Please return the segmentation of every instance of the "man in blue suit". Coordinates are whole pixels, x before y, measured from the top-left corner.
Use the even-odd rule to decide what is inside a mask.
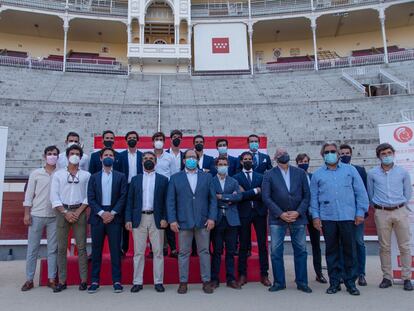
[[[163,249],[164,241],[164,230],[167,226],[166,215],[166,197],[168,186],[168,178],[155,172],[157,158],[154,153],[149,151],[143,153],[142,161],[145,172],[134,177],[130,183],[125,217],[126,223],[126,229],[133,232],[134,244],[134,274],[133,285],[131,292],[136,293],[143,289],[143,276],[145,260],[145,252],[148,238],[150,239],[154,258],[153,265],[155,290],[158,292],[165,292],[163,285],[164,263]]]
[[[304,170],[289,165],[290,157],[286,150],[282,148],[277,148],[275,156],[278,166],[265,173],[262,186],[262,194],[263,200],[269,211],[269,223],[271,234],[271,257],[274,280],[273,286],[268,291],[275,292],[286,288],[283,254],[286,230],[289,229],[294,253],[295,281],[297,285],[297,289],[306,293],[312,292],[308,285],[307,268],[306,233],[307,216],[310,200],[310,192],[307,177]]]
[[[272,169],[272,163],[270,158],[269,155],[259,152],[259,148],[260,140],[259,136],[255,134],[251,134],[247,139],[249,150],[252,153],[253,157],[253,170],[258,173],[263,174],[268,170]],[[241,165],[238,169],[242,169]],[[239,159],[240,161],[240,156]]]
[[[271,284],[268,278],[268,272],[269,266],[267,244],[267,210],[262,201],[261,189],[262,185],[263,175],[253,171],[253,167],[252,154],[247,151],[240,155],[243,170],[232,177],[238,181],[242,191],[242,200],[238,205],[239,214],[241,225],[239,236],[240,241],[238,270],[239,274],[239,284],[242,286],[247,283],[247,255],[251,239],[251,226],[253,225],[256,232],[259,254],[259,258],[261,278],[261,283],[268,288]]]
[[[91,176],[88,185],[88,201],[91,211],[89,222],[91,226],[92,250],[92,283],[88,290],[89,293],[94,293],[98,290],[102,258],[102,253],[105,237],[108,237],[111,259],[113,284],[114,292],[118,293],[124,291],[121,282],[121,252],[120,248],[121,242],[121,230],[123,223],[123,217],[127,193],[127,181],[124,174],[113,170],[113,166],[115,158],[115,152],[112,148],[106,147],[100,151],[103,170]]]
[[[225,257],[227,286],[234,289],[242,289],[236,280],[235,276],[234,257],[237,245],[237,240],[238,226],[240,226],[240,221],[238,213],[237,203],[243,198],[240,192],[239,183],[233,178],[228,175],[229,165],[229,159],[225,156],[220,156],[215,160],[217,173],[213,180],[214,185],[218,202],[218,212],[216,225],[212,233],[213,251],[211,267],[211,278],[213,287],[218,288],[220,281],[219,277],[221,262],[221,258],[224,248],[224,242],[226,248]]]
[[[179,264],[179,272],[180,284],[178,290],[178,294],[185,294],[187,290],[189,262],[193,237],[195,236],[200,262],[201,277],[203,284],[203,291],[208,294],[213,293],[213,289],[210,283],[211,276],[210,263],[209,243],[210,231],[214,228],[217,217],[217,201],[211,174],[205,173],[198,169],[198,158],[195,150],[187,150],[184,155],[185,166],[185,170],[173,175],[170,180],[167,198],[167,210],[168,220],[172,231],[178,233],[180,249],[178,260]]]
[[[89,171],[91,175],[101,171],[102,169],[102,165],[100,151],[95,151],[97,152],[92,153],[90,158],[89,167]],[[115,140],[115,135],[113,131],[109,130],[105,130],[102,135],[103,143],[104,147],[111,148],[113,147]],[[113,166],[113,169],[122,172],[121,163],[120,165],[119,157],[119,153],[115,151],[115,158]]]
[[[232,156],[228,155],[228,146],[229,144],[227,139],[223,138],[220,138],[216,140],[216,147],[219,154],[219,157],[224,157],[228,159],[228,176],[232,177],[236,174],[238,169],[239,165],[238,159]]]
[[[193,139],[194,151],[195,149],[198,159],[198,168],[202,170],[207,173],[211,173],[214,176],[216,173],[215,169],[214,158],[208,155],[204,154],[203,150],[204,148],[205,139],[204,136],[200,135],[196,135]]]

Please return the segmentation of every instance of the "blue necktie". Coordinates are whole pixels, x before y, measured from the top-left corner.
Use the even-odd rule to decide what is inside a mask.
[[[257,153],[253,153],[253,167],[256,168],[258,164],[257,157]]]

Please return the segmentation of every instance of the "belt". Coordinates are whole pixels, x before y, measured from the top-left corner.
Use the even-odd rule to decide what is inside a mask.
[[[142,211],[142,214],[150,215],[154,213],[153,211]]]
[[[402,204],[395,206],[382,206],[375,204],[374,203],[374,208],[377,209],[386,210],[390,211],[398,209],[404,207],[405,205],[403,202]]]
[[[73,210],[79,208],[82,204],[69,205],[63,204],[63,207],[68,210]]]

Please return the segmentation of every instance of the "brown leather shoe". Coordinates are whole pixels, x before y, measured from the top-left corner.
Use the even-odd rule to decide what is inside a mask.
[[[246,283],[247,285],[247,277],[243,275],[242,274],[239,278],[238,284],[241,286],[245,285]]]
[[[210,282],[210,286],[214,289],[218,288],[220,285],[220,284],[218,280],[214,280]]]
[[[234,280],[227,282],[227,287],[228,287],[235,289],[241,289],[241,285],[237,282]]]
[[[26,281],[24,285],[21,287],[21,291],[28,291],[34,287],[34,285],[33,281]]]
[[[202,288],[204,292],[204,293],[208,294],[212,294],[214,292],[214,288],[212,287],[210,282],[203,282],[203,284]]]
[[[260,281],[264,286],[269,287],[271,286],[271,283],[267,276],[262,276],[261,279],[261,281]]]
[[[53,279],[53,281],[48,281],[47,287],[53,289],[51,290],[55,289],[56,285],[56,283]]]
[[[187,284],[188,283],[181,283],[180,282],[179,287],[177,291],[178,294],[186,294],[188,289]]]

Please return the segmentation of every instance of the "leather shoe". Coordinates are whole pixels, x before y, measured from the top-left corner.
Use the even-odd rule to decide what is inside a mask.
[[[56,281],[54,280],[52,281],[48,281],[47,287],[52,289],[53,290],[56,286]]]
[[[178,258],[178,254],[177,250],[172,250],[169,255],[169,257],[174,258]]]
[[[315,280],[320,283],[323,284],[327,284],[327,281],[323,274],[322,273],[318,275],[317,275]]]
[[[331,285],[326,291],[327,294],[335,294],[340,291],[341,291],[341,286],[339,285]]]
[[[285,286],[283,286],[277,283],[276,283],[267,289],[269,290],[267,291],[272,292],[276,292],[282,290],[283,290],[287,287]]]
[[[379,284],[379,288],[383,288],[381,289],[387,288],[392,286],[392,281],[388,279],[384,278],[383,278],[382,282]]]
[[[60,284],[57,284],[53,290],[54,293],[57,293],[67,289],[67,287],[66,283],[64,284],[58,283]]]
[[[272,285],[268,277],[266,276],[262,276],[261,279],[261,281],[260,281],[264,286],[269,287]]]
[[[312,289],[309,286],[305,285],[298,285],[297,288],[299,290],[306,293],[312,293]]]
[[[202,288],[204,292],[204,293],[208,294],[212,294],[214,292],[214,288],[212,287],[210,282],[203,282],[203,284]]]
[[[244,286],[243,285],[247,284],[247,277],[243,275],[242,275],[239,277],[239,281],[238,282],[240,286]]]
[[[85,282],[81,282],[78,288],[80,290],[78,291],[83,291],[87,290],[87,283]]]
[[[361,286],[367,286],[367,282],[364,275],[360,275],[358,278],[358,285]]]
[[[177,291],[179,295],[180,294],[186,294],[188,289],[187,284],[188,283],[180,283]]]
[[[241,287],[238,282],[237,282],[234,280],[230,281],[227,282],[227,287],[229,287],[235,289],[241,289]]]
[[[134,284],[130,290],[131,293],[136,293],[142,290],[143,289],[143,285]]]
[[[156,292],[162,293],[160,292],[165,292],[165,288],[164,288],[163,284],[155,284],[154,287]]]
[[[33,281],[26,281],[22,287],[21,286],[21,291],[28,291],[34,287],[34,285]]]
[[[411,282],[411,280],[404,280],[404,285],[403,289],[407,291],[411,291],[413,290],[413,286]]]
[[[215,289],[219,287],[220,285],[219,281],[217,280],[212,280],[210,284],[213,289]]]
[[[355,287],[349,287],[351,288],[347,288],[347,290],[349,294],[354,296],[358,296],[360,295],[360,291]]]

